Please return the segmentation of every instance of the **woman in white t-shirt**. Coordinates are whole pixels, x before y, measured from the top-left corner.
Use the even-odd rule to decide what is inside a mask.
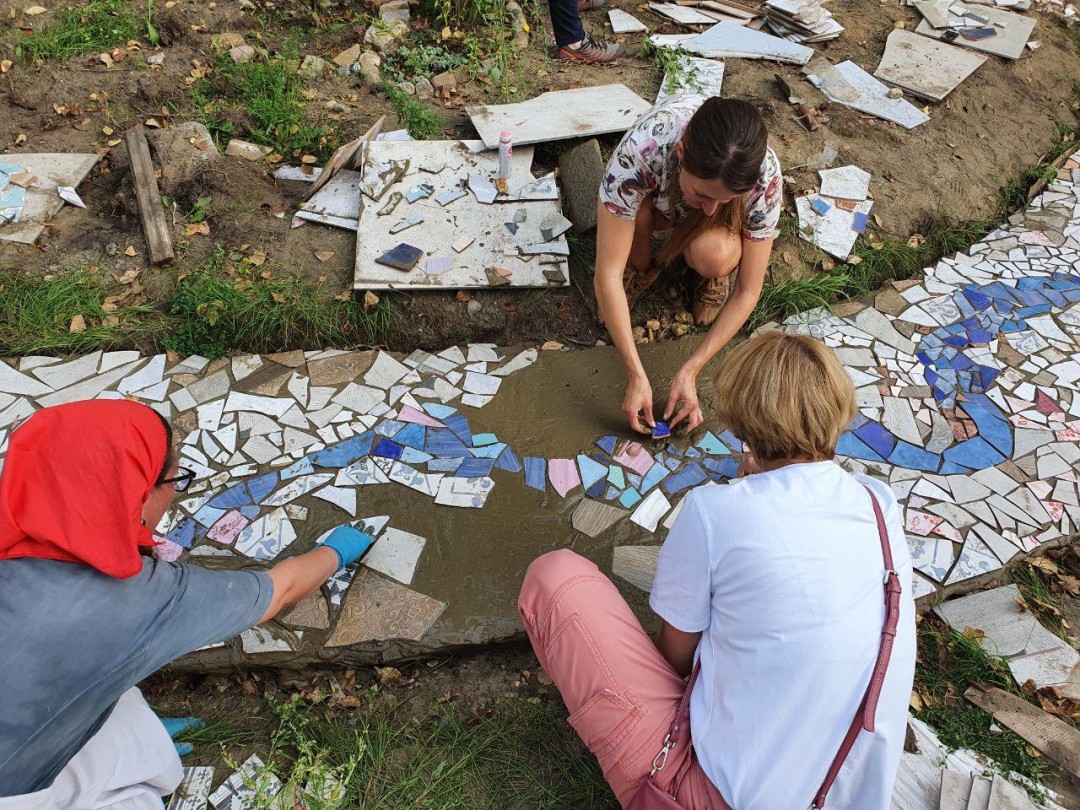
[[[654,779],[684,807],[747,810],[806,810],[810,808],[863,701],[879,653],[885,616],[883,551],[870,493],[880,506],[896,573],[902,586],[896,637],[871,730],[860,730],[828,796],[829,810],[887,810],[903,746],[915,655],[911,564],[898,506],[887,483],[847,473],[833,461],[837,441],[857,413],[852,383],[831,350],[808,337],[769,332],[746,341],[723,357],[717,377],[718,419],[749,445],[745,476],[727,485],[706,485],[689,492],[662,550],[649,604],[663,621],[654,644],[612,584],[591,562],[564,549],[535,560],[523,584],[519,608],[539,660],[562,693],[572,724],[595,755],[623,807],[627,805],[652,770],[695,661],[701,665],[690,703],[691,746],[676,744]]]

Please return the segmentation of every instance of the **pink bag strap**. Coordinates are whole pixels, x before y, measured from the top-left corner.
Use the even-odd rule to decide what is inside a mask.
[[[867,690],[849,729],[816,796],[812,807],[816,809],[824,808],[827,795],[851,749],[861,729],[874,732],[876,710],[891,655],[898,623],[901,586],[897,572],[893,569],[893,560],[884,517],[877,499],[867,487],[874,510],[886,572],[884,583],[886,614],[878,655]]]
[[[690,716],[690,702],[693,689],[700,673],[700,659],[695,665],[686,687],[669,730],[663,742],[663,747],[654,758],[648,779],[652,780],[658,771],[664,768],[670,750],[675,747],[684,726],[688,724]]]

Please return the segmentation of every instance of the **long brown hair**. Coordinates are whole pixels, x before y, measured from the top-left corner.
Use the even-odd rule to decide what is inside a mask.
[[[666,266],[683,254],[693,239],[704,231],[719,228],[735,233],[741,232],[746,214],[746,195],[758,181],[768,145],[767,130],[756,108],[746,101],[713,97],[706,100],[688,122],[681,139],[683,151],[680,168],[703,180],[721,180],[728,189],[737,195],[730,201],[721,205],[710,218],[700,209],[691,209],[687,215],[676,222],[659,256],[659,263]],[[681,192],[677,179],[669,190],[669,210],[674,213],[676,199]]]

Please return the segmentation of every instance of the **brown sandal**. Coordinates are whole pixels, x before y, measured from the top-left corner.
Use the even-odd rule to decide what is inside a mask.
[[[729,293],[729,277],[715,279],[701,278],[697,281],[691,309],[696,325],[703,327],[711,325],[718,315],[727,300]]]
[[[641,297],[656,281],[660,273],[660,269],[653,269],[643,272],[638,270],[628,263],[624,271],[623,280],[623,285],[626,295],[629,309],[633,309]]]

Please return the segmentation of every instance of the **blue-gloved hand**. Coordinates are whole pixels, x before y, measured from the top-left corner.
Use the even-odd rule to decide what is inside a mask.
[[[363,557],[375,542],[374,538],[349,525],[342,525],[333,530],[323,544],[335,551],[339,560],[339,570]]]
[[[181,718],[159,718],[171,738],[175,738],[179,734],[184,731],[190,729],[202,729],[206,727],[204,721],[197,717],[190,716]],[[193,751],[193,745],[185,742],[174,742],[174,746],[179,756],[185,756],[189,754]]]

